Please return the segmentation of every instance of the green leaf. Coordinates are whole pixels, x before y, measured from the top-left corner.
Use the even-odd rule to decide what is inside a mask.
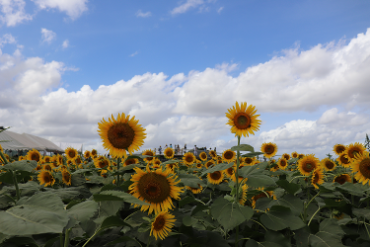
[[[5,211],[0,211],[0,232],[9,235],[28,235],[46,233],[61,233],[68,220],[67,212],[64,209],[64,204],[58,196],[50,192],[43,192],[34,195],[31,197],[23,197],[18,201],[17,205]]]
[[[142,168],[146,166],[144,166],[139,164],[132,164],[130,165],[129,165],[122,167],[117,171],[113,172],[112,175],[122,175],[126,173],[126,171],[134,169],[136,167]]]
[[[260,219],[264,226],[272,230],[277,231],[281,230],[288,227],[292,230],[296,230],[305,226],[305,225],[301,219],[293,214],[290,209],[284,206],[277,205],[273,206],[272,206],[270,210],[266,213],[262,215]]]
[[[254,210],[247,206],[242,206],[238,203],[232,203],[222,197],[218,197],[211,206],[211,215],[226,229],[231,230],[245,221],[250,219],[253,216]]]
[[[178,173],[178,177],[185,186],[189,186],[194,188],[198,188],[199,186],[199,184],[203,186],[205,186],[205,183],[196,176],[191,174],[180,173],[179,175]]]
[[[182,223],[186,226],[193,226],[197,224],[198,222],[198,220],[188,215],[185,215],[182,219]]]
[[[252,166],[248,166],[242,167],[239,171],[239,176],[245,177],[249,177],[250,175],[257,174],[263,172],[266,168],[268,164],[268,162],[261,162],[263,163],[256,164]]]
[[[191,203],[195,201],[195,198],[191,196],[189,196],[182,198],[179,202],[179,206],[182,207],[187,204]]]
[[[122,191],[118,191],[108,190],[106,191],[101,192],[98,194],[94,194],[93,196],[95,201],[115,200],[123,200],[124,202],[137,204],[140,205],[151,205],[147,203],[138,199],[132,195]]]
[[[243,151],[247,151],[254,152],[254,148],[251,145],[247,144],[240,144],[239,146],[235,146],[231,147],[232,152],[233,151],[238,151],[236,150]]]
[[[323,247],[344,247],[344,246],[341,241],[342,237],[345,233],[342,229],[334,219],[324,219],[320,224],[320,230],[314,236],[312,233],[309,237],[309,241],[312,246]]]
[[[92,218],[98,209],[98,203],[97,203],[94,201],[88,200],[90,201],[86,201],[76,204],[67,210],[67,214],[71,217],[78,221],[84,221],[89,219]]]
[[[127,236],[122,236],[124,237],[121,237],[115,240],[108,243],[107,244],[107,245],[111,245],[125,242],[130,241],[136,241],[135,239]]]
[[[358,218],[362,218],[363,217],[367,219],[368,220],[370,220],[370,209],[364,208],[356,208],[352,207],[352,213],[358,217]]]
[[[263,152],[252,152],[250,153],[248,153],[241,156],[243,157],[253,157],[264,154]]]
[[[309,242],[310,230],[307,226],[303,228],[301,228],[295,231],[294,237],[296,240],[297,247],[309,247]]]
[[[287,194],[277,200],[277,204],[290,208],[292,212],[296,215],[300,215],[303,210],[303,202],[301,199],[290,194]]]
[[[127,226],[133,228],[128,224],[126,223],[118,217],[116,216],[111,216],[107,218],[103,221],[103,222],[100,228],[100,230],[106,229],[112,227],[122,227]]]
[[[212,173],[216,171],[221,171],[229,168],[233,166],[234,164],[234,162],[230,162],[232,163],[224,163],[218,164],[214,166],[211,168],[207,169],[203,172],[201,176],[205,175],[207,173]]]
[[[21,161],[16,161],[12,163],[8,163],[1,168],[14,171],[23,171],[32,172],[37,166],[37,162],[33,160],[23,160]]]
[[[282,188],[289,193],[293,195],[301,188],[300,185],[292,183],[290,183],[286,180],[279,180],[275,183],[277,184]]]
[[[168,160],[164,162],[163,162],[159,165],[165,165],[174,163],[178,163],[182,161],[180,160],[175,159],[173,160]]]
[[[267,187],[276,185],[274,180],[270,177],[265,175],[252,175],[248,176],[248,179],[246,183],[248,186],[257,188],[258,187]]]
[[[361,184],[345,183],[336,187],[341,191],[343,191],[356,196],[363,197],[364,193],[365,193],[364,188],[365,187]]]

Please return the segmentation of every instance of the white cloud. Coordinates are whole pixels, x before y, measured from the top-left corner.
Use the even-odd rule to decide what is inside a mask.
[[[130,54],[130,57],[134,57],[135,56],[138,54],[138,51],[133,52],[135,53]]]
[[[204,1],[202,0],[186,0],[186,2],[175,8],[170,11],[170,12],[172,15],[184,13],[191,9],[191,8],[195,8],[200,6],[200,5],[204,4]]]
[[[25,8],[25,4],[24,0],[0,0],[0,4],[1,12],[0,19],[1,23],[5,23],[8,27],[17,25],[19,23],[24,22],[22,21],[32,20],[32,16],[28,14],[26,14],[24,8]]]
[[[221,12],[224,8],[225,7],[220,7],[217,11],[218,13],[222,13]]]
[[[87,6],[88,0],[31,0],[41,9],[57,9],[62,12],[66,12],[69,17],[73,20],[77,19],[84,12],[88,10]]]
[[[139,17],[144,17],[142,18],[150,17],[151,16],[151,12],[150,11],[146,12],[145,13],[140,10],[139,9],[136,13],[136,16]]]
[[[14,131],[31,133],[46,137],[56,142],[65,142],[86,143],[85,147],[96,148],[103,152],[97,131],[97,124],[103,117],[107,119],[111,114],[124,113],[134,115],[147,130],[148,136],[142,149],[158,147],[167,144],[185,144],[212,147],[216,145],[219,152],[236,144],[235,138],[230,132],[225,113],[237,101],[245,101],[256,106],[262,122],[262,128],[266,122],[275,121],[266,117],[263,113],[273,113],[277,117],[282,113],[290,113],[291,117],[286,119],[285,123],[268,130],[260,131],[248,138],[242,138],[242,142],[252,144],[258,151],[262,143],[272,141],[278,145],[280,154],[285,152],[314,153],[321,158],[331,151],[336,143],[348,144],[357,141],[362,142],[366,133],[370,128],[367,110],[370,106],[369,92],[370,62],[370,29],[364,34],[360,34],[345,45],[318,45],[306,51],[300,51],[296,48],[283,51],[282,56],[276,56],[266,62],[248,68],[235,77],[228,74],[237,68],[237,64],[223,64],[200,71],[191,71],[187,74],[181,73],[169,77],[163,73],[148,73],[137,75],[126,81],[122,80],[101,86],[94,90],[88,84],[75,91],[68,91],[61,87],[62,75],[64,71],[77,69],[65,67],[63,63],[55,61],[46,62],[36,57],[24,59],[19,55],[0,54],[0,118],[5,126],[13,126]],[[297,113],[318,111],[322,106],[327,109],[318,119],[310,120],[295,117]],[[352,106],[359,108],[361,112],[355,112]]]
[[[47,28],[42,28],[41,31],[43,42],[46,42],[50,44],[56,37],[56,33],[50,30],[45,29]]]
[[[0,38],[0,48],[4,46],[6,44],[15,44],[16,42],[15,38],[10,34],[5,34],[1,37]]]
[[[62,47],[64,48],[68,48],[69,44],[69,40],[67,39],[63,42]]]

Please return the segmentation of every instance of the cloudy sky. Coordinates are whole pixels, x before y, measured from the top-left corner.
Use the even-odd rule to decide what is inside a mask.
[[[236,144],[236,139],[226,124],[225,112],[237,101],[255,105],[262,121],[261,129],[253,136],[242,138],[241,142],[250,144],[258,151],[264,141],[278,144],[278,155],[295,151],[323,158],[332,151],[335,144],[364,143],[366,133],[370,133],[370,1],[352,0],[289,1],[245,0],[226,1],[228,0],[136,1],[59,0],[0,0],[0,125],[11,126],[12,131],[32,134],[47,138],[55,143],[83,144],[85,150],[94,148],[105,154],[97,131],[99,120],[122,112],[135,116],[146,130],[147,137],[141,150],[172,144],[206,146],[222,151]]]

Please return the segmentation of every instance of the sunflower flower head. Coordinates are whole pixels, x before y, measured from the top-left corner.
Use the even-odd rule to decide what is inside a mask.
[[[353,173],[355,173],[354,178],[360,183],[364,184],[369,183],[370,186],[370,161],[369,152],[365,151],[362,155],[356,155],[356,159],[351,163],[351,168]]]
[[[320,165],[324,170],[328,171],[332,171],[334,170],[336,166],[335,162],[328,158],[325,158],[320,161]]]
[[[154,221],[152,223],[150,235],[151,237],[153,233],[156,240],[159,238],[162,240],[166,238],[169,234],[171,231],[171,229],[174,225],[175,220],[176,221],[175,216],[165,211],[162,212],[158,213],[155,217]]]
[[[335,146],[334,144],[333,150],[335,153],[336,154],[339,156],[340,155],[346,150],[346,146],[342,144],[336,144]]]
[[[321,167],[319,167],[313,170],[315,171],[312,172],[312,176],[311,181],[312,185],[317,189],[319,189],[318,185],[320,185],[324,183],[324,175],[322,170]]]
[[[362,155],[366,150],[365,146],[361,143],[355,142],[357,143],[352,144],[352,143],[346,146],[346,150],[343,152],[348,156],[346,156],[349,160],[351,162],[355,159],[355,155]]]
[[[319,163],[319,159],[314,156],[314,154],[309,154],[311,155],[307,155],[298,161],[298,168],[300,172],[303,176],[308,176],[314,169],[318,168],[320,161]]]
[[[276,144],[271,142],[267,143],[263,143],[261,146],[261,152],[265,153],[263,155],[267,158],[271,158],[276,155],[276,154],[278,150],[278,148]]]
[[[341,174],[335,177],[334,176],[333,183],[337,182],[335,183],[343,184],[347,182],[351,183],[349,182],[351,182],[351,176],[349,174],[346,173],[342,174]]]
[[[164,154],[163,152],[165,158],[168,159],[172,159],[174,157],[174,153],[175,153],[173,148],[169,147],[168,147],[164,150]]]

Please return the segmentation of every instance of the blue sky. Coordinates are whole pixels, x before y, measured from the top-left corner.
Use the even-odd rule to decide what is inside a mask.
[[[235,145],[235,139],[226,125],[225,113],[237,100],[255,104],[263,122],[257,134],[242,141],[259,148],[262,142],[271,141],[278,145],[280,152],[316,153],[321,159],[338,143],[363,142],[366,133],[370,133],[368,92],[370,87],[370,75],[367,71],[370,64],[370,2],[357,0],[351,1],[253,1],[190,0],[176,1],[144,1],[32,0],[0,1],[0,84],[4,89],[0,95],[0,118],[4,126],[12,126],[13,131],[30,133],[45,137],[57,143],[83,143],[86,148],[95,148],[104,153],[97,131],[97,122],[119,112],[135,115],[147,130],[148,136],[142,150],[172,143],[217,147],[220,151]]]

